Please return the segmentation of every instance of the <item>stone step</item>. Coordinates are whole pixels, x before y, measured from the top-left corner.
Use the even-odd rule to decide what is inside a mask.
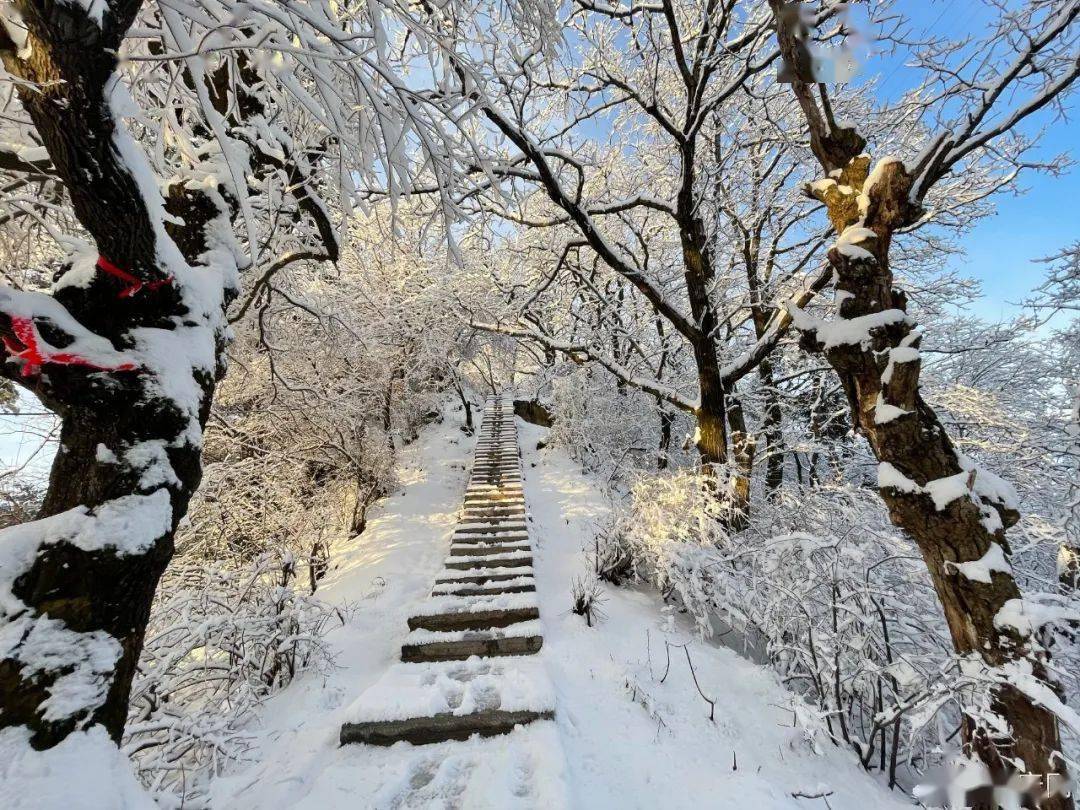
[[[468,522],[462,521],[455,530],[453,536],[456,542],[456,538],[464,538],[470,541],[477,539],[487,542],[500,542],[506,538],[513,537],[520,539],[522,535],[527,535],[528,531],[522,518],[518,516],[512,520],[508,519],[503,522],[488,523],[488,522],[481,523],[474,519]],[[491,520],[485,517],[484,521]]]
[[[429,744],[453,740],[467,740],[474,735],[485,737],[508,734],[517,726],[541,720],[553,719],[554,711],[545,712],[491,710],[460,715],[445,713],[425,717],[388,721],[375,721],[367,723],[347,723],[343,725],[340,734],[340,744],[359,743],[381,746],[390,746],[402,741],[417,745]]]
[[[471,544],[492,544],[525,543],[529,541],[528,532],[520,523],[518,526],[500,530],[495,532],[458,529],[452,536],[452,545]]]
[[[454,535],[452,538],[452,544],[456,546],[461,545],[484,546],[492,544],[493,538],[488,535]],[[512,534],[500,535],[496,538],[500,543],[512,542],[515,543],[527,543],[529,538],[526,532]]]
[[[515,515],[497,515],[462,517],[453,534],[462,536],[505,535],[512,533],[526,533],[528,516],[523,514]]]
[[[462,584],[474,584],[488,586],[492,586],[498,583],[521,583],[533,580],[531,571],[518,569],[510,570],[465,569],[460,571],[445,571],[435,582],[435,587],[444,586],[454,586]]]
[[[527,532],[526,522],[520,518],[510,516],[500,518],[498,517],[481,520],[459,521],[454,533],[473,535],[482,534],[497,534],[515,531],[520,532]]]
[[[451,557],[476,556],[481,553],[486,555],[503,554],[531,550],[531,546],[526,542],[516,542],[518,543],[480,544],[455,544],[451,546],[450,553]]]
[[[401,649],[401,660],[407,662],[465,660],[472,656],[493,657],[535,654],[543,645],[541,624],[537,619],[513,624],[506,627],[477,630],[436,631],[424,630],[414,630],[409,633]]]
[[[538,607],[483,611],[476,611],[427,615],[410,617],[408,623],[411,630],[423,629],[433,631],[476,630],[507,627],[517,623],[539,619]],[[489,599],[501,596],[532,596],[532,593],[497,594]]]
[[[362,743],[385,746],[403,741],[418,745],[453,740],[464,740],[475,734],[486,736],[507,733],[517,725],[554,718],[555,693],[539,661],[521,657],[505,657],[500,659],[395,664],[346,711],[340,734],[341,744]],[[428,716],[416,716],[421,710]]]
[[[533,561],[531,556],[503,555],[491,557],[464,557],[448,559],[443,566],[448,569],[459,570],[484,569],[531,568]]]
[[[527,512],[494,514],[490,513],[463,513],[455,529],[456,534],[482,534],[494,532],[526,531],[526,523],[531,519]]]
[[[441,586],[442,590],[433,590],[431,595],[454,595],[458,596],[481,595],[493,595],[531,593],[535,592],[535,584],[505,584],[493,583],[490,587],[486,587],[468,584],[453,587],[449,585]]]
[[[514,619],[509,616],[510,612],[518,611],[535,612],[539,607],[536,594],[525,593],[495,595],[475,594],[464,596],[453,594],[432,594],[409,618],[409,630],[416,630],[418,626],[428,630],[448,630],[483,629],[487,627],[503,627],[518,621],[538,619],[540,615]],[[509,613],[501,623],[475,624],[469,620],[469,616],[486,617],[494,613]],[[429,622],[446,626],[428,626]],[[458,621],[461,626],[453,626]]]

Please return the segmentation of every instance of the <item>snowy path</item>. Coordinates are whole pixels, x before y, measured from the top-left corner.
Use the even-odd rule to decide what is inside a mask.
[[[666,618],[657,594],[643,588],[608,589],[604,621],[592,629],[570,611],[569,580],[586,570],[583,552],[608,507],[600,491],[562,451],[535,448],[546,431],[518,422],[544,647],[533,659],[544,667],[554,686],[557,719],[519,728],[509,735],[427,745],[339,746],[338,734],[348,706],[396,666],[409,619],[425,601],[440,572],[458,518],[473,441],[460,434],[457,415],[449,414],[444,424],[431,427],[403,453],[400,473],[405,490],[385,500],[362,537],[336,552],[337,565],[319,594],[328,600],[357,602],[355,616],[330,639],[339,654],[339,668],[325,677],[306,675],[266,704],[252,763],[218,780],[213,799],[214,808],[537,808],[687,808],[826,808],[824,801],[791,795],[825,793],[832,810],[911,807],[901,794],[889,792],[859,768],[853,755],[822,740],[815,743],[793,721],[792,698],[770,672],[710,643],[697,640],[679,621]],[[705,693],[717,701],[715,724],[694,686],[684,658],[673,656],[670,675],[663,684],[664,640],[689,642],[694,665]]]

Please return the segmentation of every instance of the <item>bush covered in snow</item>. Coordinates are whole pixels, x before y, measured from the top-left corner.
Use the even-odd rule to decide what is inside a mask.
[[[938,762],[958,733],[962,706],[970,710],[987,691],[987,682],[956,658],[924,563],[915,545],[891,526],[875,491],[844,484],[824,484],[795,495],[782,489],[772,501],[762,503],[745,530],[732,533],[724,499],[716,497],[717,482],[689,469],[667,475],[642,477],[632,488],[629,499],[598,536],[595,553],[598,572],[628,566],[637,578],[652,584],[693,619],[702,635],[711,636],[774,668],[788,686],[805,697],[836,743],[854,748],[866,768],[884,772],[892,784],[905,768],[923,769]],[[1057,669],[1068,680],[1075,649],[1064,648]]]
[[[195,556],[179,556],[166,574],[155,605],[133,690],[123,749],[133,759],[140,776],[162,806],[200,807],[208,780],[229,763],[244,757],[252,733],[244,726],[261,700],[289,683],[301,670],[324,670],[333,665],[323,637],[328,628],[347,619],[343,608],[332,607],[297,590],[295,560],[266,554],[243,568],[209,563]]]

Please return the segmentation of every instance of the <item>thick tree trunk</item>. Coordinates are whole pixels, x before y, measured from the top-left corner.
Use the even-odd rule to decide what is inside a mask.
[[[726,409],[726,396],[719,378],[719,371],[715,359],[715,352],[711,344],[700,351],[695,346],[695,352],[698,362],[700,404],[696,412],[697,427],[694,441],[698,451],[703,470],[707,474],[715,474],[716,468],[725,465],[727,460]]]
[[[131,685],[156,585],[173,552],[173,532],[202,476],[197,431],[205,423],[218,369],[197,374],[195,414],[163,394],[157,369],[131,365],[127,370],[96,370],[58,355],[39,364],[5,362],[4,371],[35,392],[62,420],[61,440],[40,517],[65,517],[19,528],[36,534],[37,548],[22,570],[14,573],[4,620],[9,641],[0,651],[0,727],[27,726],[34,747],[52,747],[78,728],[99,722],[117,742],[123,731]],[[134,328],[165,334],[186,319],[193,338],[199,316],[187,312],[161,258],[171,251],[135,171],[118,147],[116,118],[110,103],[118,48],[141,3],[112,2],[100,26],[80,3],[18,3],[30,33],[24,59],[8,42],[0,42],[5,69],[25,81],[15,86],[71,199],[78,219],[94,239],[101,256],[143,282],[162,282],[121,296],[122,283],[100,272],[88,286],[64,286],[54,299],[83,327],[125,349]],[[189,258],[203,251],[202,228],[215,209],[194,204],[185,213]],[[35,315],[32,325],[52,345],[68,346],[64,320]],[[12,313],[2,314],[0,328],[10,345],[34,339],[18,333]],[[220,338],[208,327],[199,334],[211,343]],[[180,193],[176,202],[193,203],[194,197]],[[40,645],[48,643],[53,653],[43,657]]]
[[[899,160],[878,166],[861,213],[851,198],[867,185],[868,158],[856,157],[845,166],[837,182],[820,191],[837,231],[845,234],[846,245],[834,247],[827,255],[836,275],[840,318],[850,327],[863,323],[866,337],[836,339],[828,326],[800,313],[795,323],[803,332],[804,345],[822,353],[838,375],[849,400],[855,425],[864,434],[879,462],[879,487],[893,522],[905,529],[918,543],[942,606],[957,654],[987,679],[988,707],[971,709],[964,721],[964,743],[1000,780],[1013,770],[1016,759],[1029,774],[1064,774],[1056,717],[1014,685],[1029,673],[1038,682],[1049,683],[1047,670],[1036,640],[1007,620],[1011,610],[1020,605],[1021,594],[1009,566],[1005,530],[1019,519],[1002,483],[959,456],[935,413],[919,394],[919,335],[907,313],[905,294],[894,288],[888,258],[892,232],[915,217],[908,199],[912,180]],[[1042,806],[1049,808],[1072,807],[1071,800],[1058,796]],[[1007,726],[1007,732],[998,730],[981,712],[995,713]],[[837,191],[845,185],[854,191],[850,196]]]
[[[144,553],[122,554],[113,549],[84,550],[66,539],[48,543],[37,555],[31,567],[15,581],[12,592],[34,615],[60,621],[67,630],[82,634],[105,633],[119,642],[121,653],[113,668],[106,696],[89,718],[79,713],[57,720],[46,719],[50,690],[63,672],[42,674],[19,665],[17,656],[0,661],[0,727],[23,724],[34,731],[33,744],[44,749],[58,743],[82,722],[101,723],[118,743],[123,731],[132,679],[141,649],[154,592],[173,551],[173,532],[201,478],[200,449],[188,445],[167,451],[169,462],[179,480],[167,488],[142,485],[150,468],[124,463],[123,452],[143,442],[177,444],[180,420],[168,403],[139,402],[134,391],[117,389],[93,407],[65,408],[60,442],[40,518],[52,516],[80,506],[97,507],[119,498],[167,493],[172,516],[169,530],[157,537]],[[128,531],[129,527],[120,522],[115,531]],[[115,545],[123,547],[124,537],[116,537]]]

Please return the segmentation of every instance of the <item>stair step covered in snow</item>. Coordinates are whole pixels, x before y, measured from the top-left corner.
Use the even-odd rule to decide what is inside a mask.
[[[505,627],[495,627],[482,630],[467,630],[435,631],[419,629],[409,633],[402,647],[402,661],[431,661],[464,660],[474,655],[488,657],[518,655],[528,655],[539,651],[543,644],[541,623],[535,619],[528,621],[515,623]]]
[[[377,745],[390,745],[403,740],[415,744],[467,739],[474,734],[485,736],[507,733],[517,725],[554,717],[554,692],[540,661],[511,657],[490,660],[473,657],[464,661],[395,665],[348,709],[341,733],[341,743],[360,742]]]

